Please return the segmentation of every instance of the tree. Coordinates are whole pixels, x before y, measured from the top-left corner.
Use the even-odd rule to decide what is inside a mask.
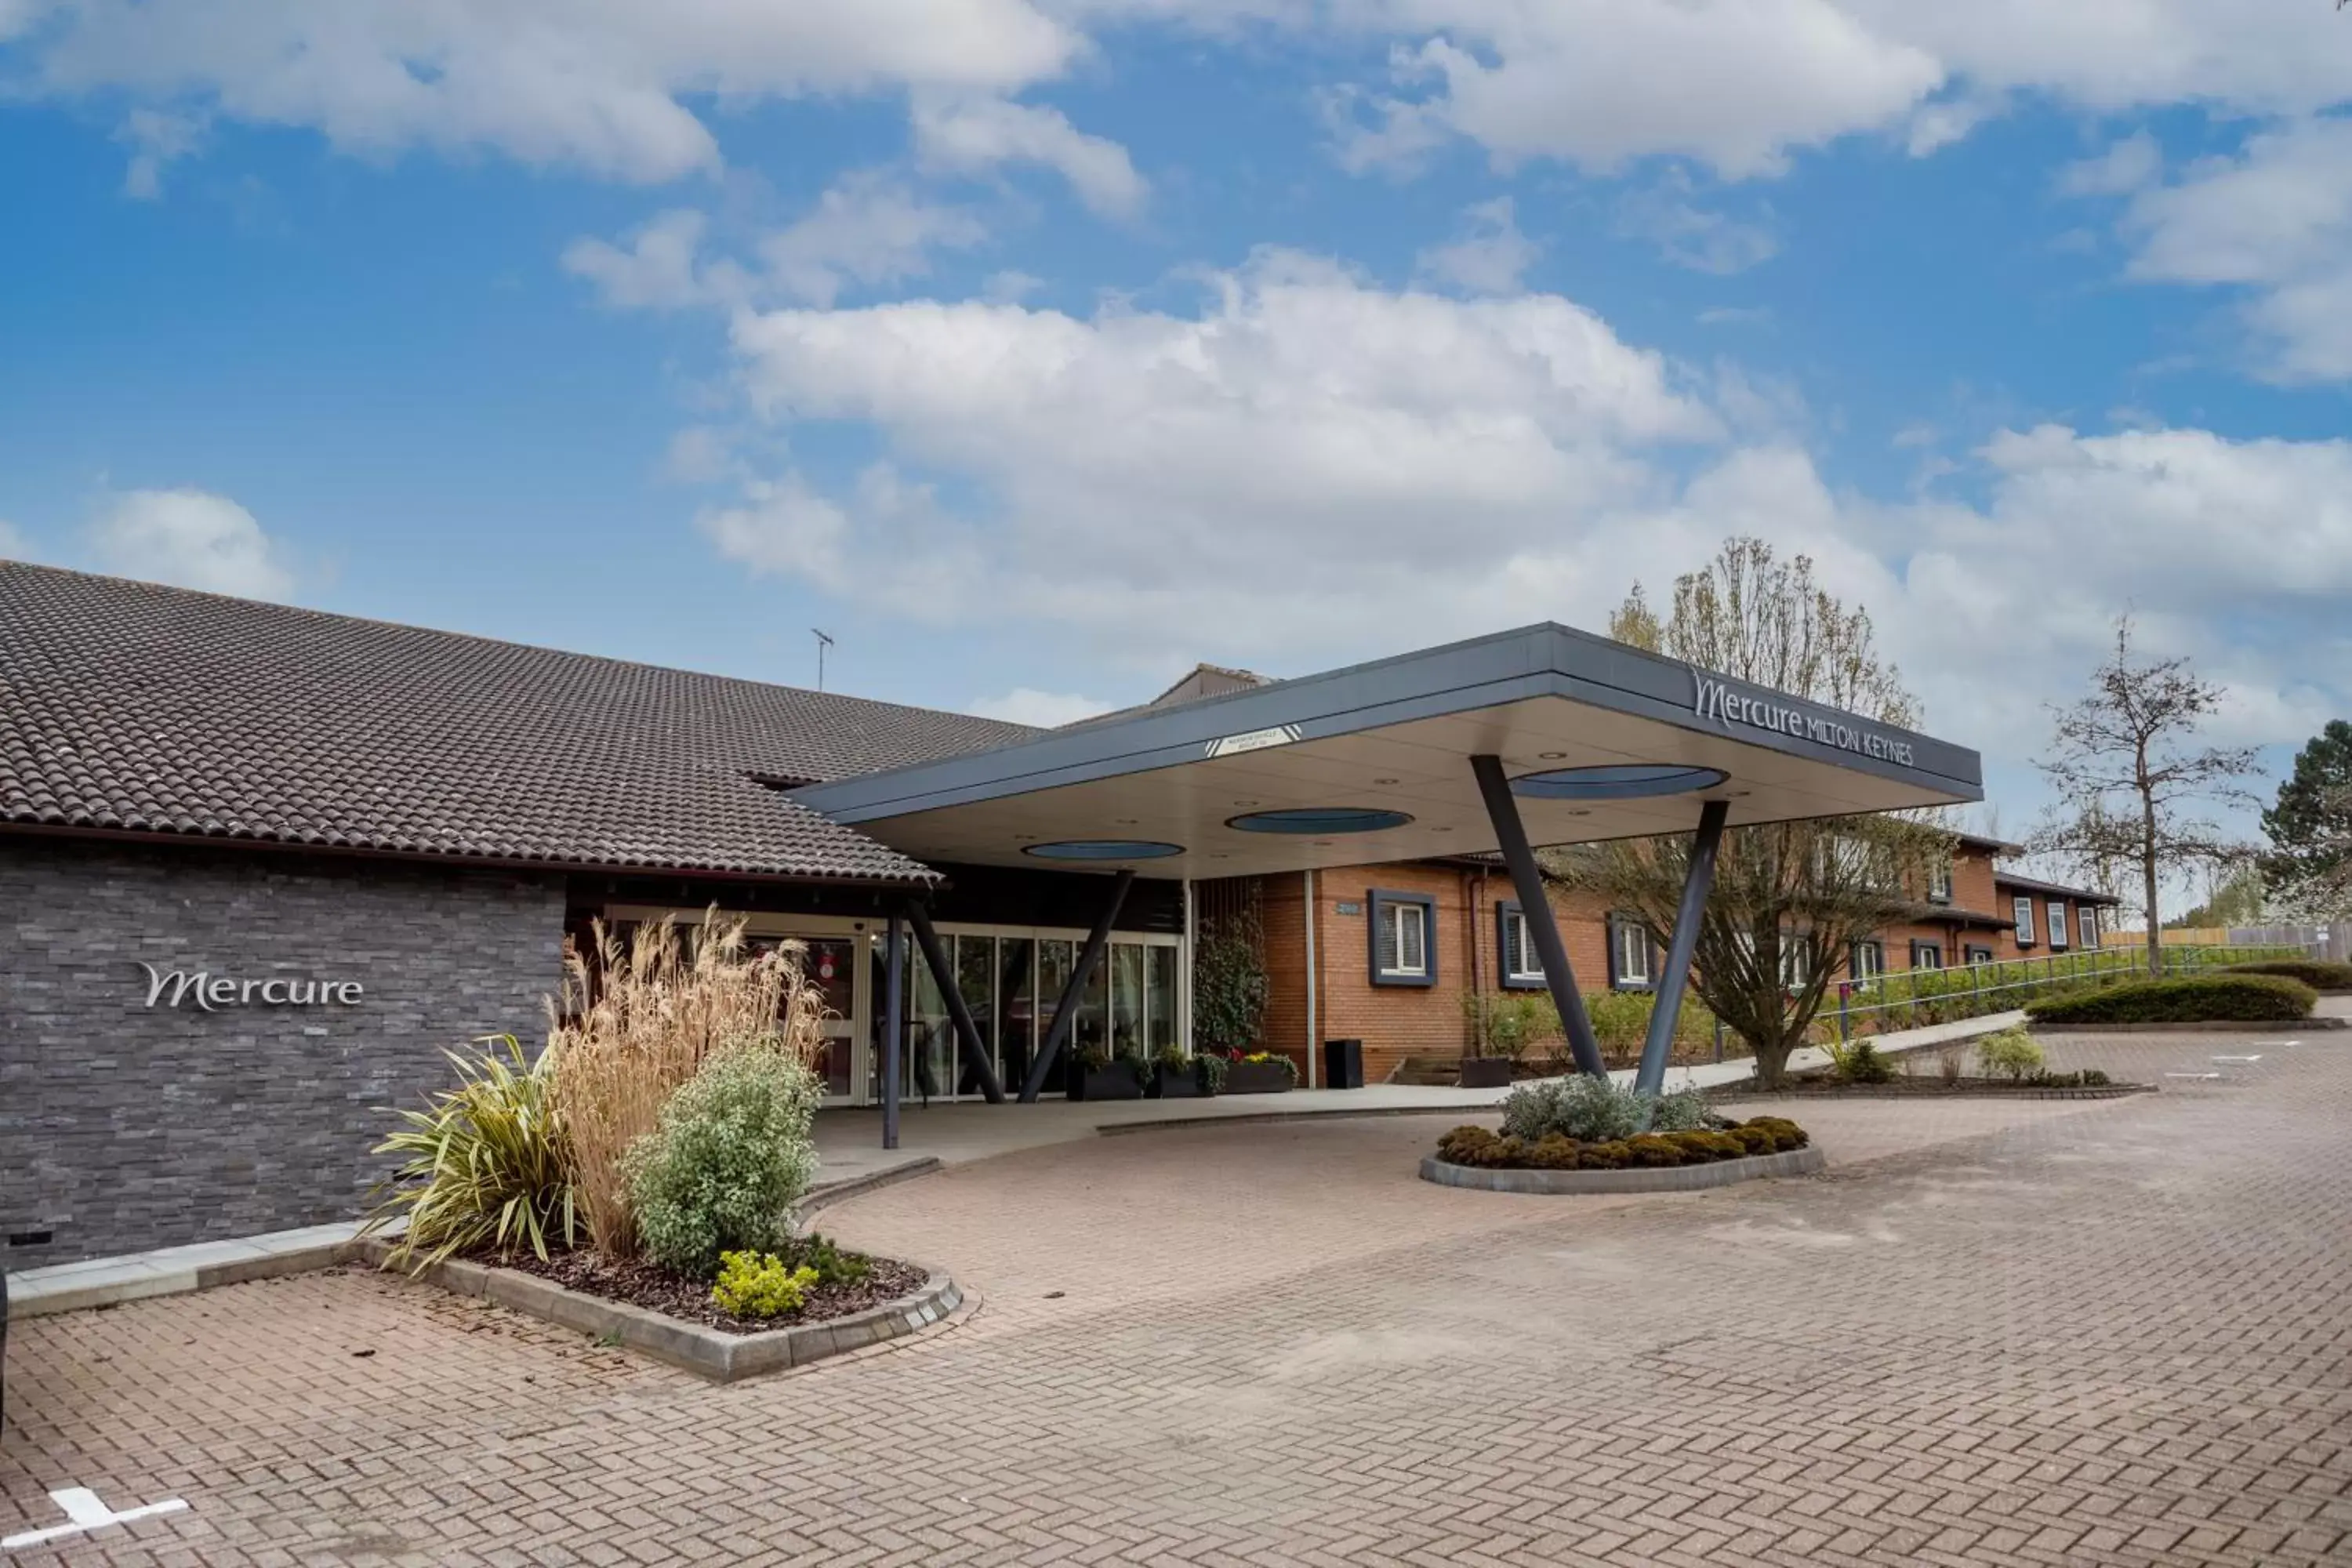
[[[2185,658],[2142,663],[2133,654],[2131,619],[2117,618],[2114,655],[2093,674],[2091,693],[2067,708],[2054,708],[2051,752],[2036,763],[2060,797],[2031,840],[2031,847],[2085,871],[2104,886],[2116,885],[2117,871],[2127,867],[2137,875],[2150,975],[2162,973],[2160,898],[2162,889],[2193,871],[2242,864],[2247,849],[2195,808],[2252,805],[2252,797],[2233,782],[2257,771],[2253,748],[2187,748],[2205,720],[2221,708],[2223,689],[2195,676]]]
[[[1951,854],[1951,836],[1921,813],[1731,827],[1725,835],[1696,948],[1693,987],[1714,1013],[1750,1045],[1760,1085],[1777,1088],[1854,943],[1917,911],[1927,867]],[[1799,555],[1784,564],[1760,539],[1735,537],[1706,567],[1676,579],[1670,612],[1661,620],[1636,586],[1610,623],[1612,637],[1720,673],[1841,708],[1890,727],[1915,725],[1918,710],[1894,666],[1881,662],[1867,612],[1846,607],[1816,585],[1810,558]],[[1687,836],[1590,846],[1547,858],[1553,874],[1639,920],[1662,942],[1673,928],[1692,847]]]
[[[2263,873],[2278,900],[2297,911],[2332,917],[2352,912],[2352,722],[2333,721],[2297,754],[2291,776],[2280,784],[2274,805],[2262,813],[2262,825],[2273,848],[2261,860]]]

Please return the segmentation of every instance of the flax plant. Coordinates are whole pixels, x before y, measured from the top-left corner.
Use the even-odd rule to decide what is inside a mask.
[[[721,920],[715,909],[683,935],[669,919],[638,924],[625,941],[597,922],[589,952],[567,949],[564,994],[550,1019],[550,1055],[555,1058],[556,1102],[567,1130],[580,1200],[592,1243],[607,1257],[632,1257],[638,1248],[626,1163],[630,1148],[657,1128],[663,1106],[709,1059],[751,1046],[783,1051],[810,1065],[822,1047],[823,997],[803,971],[803,947],[795,942],[755,950],[740,920]]]
[[[421,1269],[457,1253],[493,1249],[505,1254],[527,1246],[541,1258],[576,1244],[579,1230],[565,1131],[553,1102],[551,1058],[544,1052],[536,1062],[526,1061],[520,1043],[510,1034],[476,1042],[490,1047],[476,1059],[447,1052],[458,1076],[458,1088],[435,1095],[425,1110],[401,1112],[403,1124],[375,1150],[402,1157],[403,1163],[380,1190],[385,1194],[368,1224],[372,1232],[405,1218],[405,1229],[387,1262]]]

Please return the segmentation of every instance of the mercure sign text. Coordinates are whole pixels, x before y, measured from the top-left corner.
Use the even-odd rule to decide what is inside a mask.
[[[277,977],[257,980],[213,975],[209,971],[161,970],[142,961],[149,981],[144,1005],[179,1007],[188,1002],[203,1011],[216,1011],[224,1007],[260,1005],[275,1006],[356,1005],[362,1001],[364,988],[357,982]]]
[[[1696,715],[1727,724],[1744,724],[1776,733],[1802,738],[1824,745],[1909,766],[1913,765],[1913,748],[1909,742],[1829,717],[1811,713],[1791,703],[1738,690],[1724,681],[1694,670]]]

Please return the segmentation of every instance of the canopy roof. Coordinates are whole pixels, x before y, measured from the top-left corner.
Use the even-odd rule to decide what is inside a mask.
[[[1153,876],[1211,878],[1473,853],[1498,847],[1468,761],[1480,752],[1502,757],[1531,840],[1552,845],[1690,830],[1706,798],[1727,799],[1731,825],[1948,805],[1983,798],[1977,752],[1738,681],[1557,625],[1545,624],[1326,673],[1071,726],[1023,742],[798,789],[793,798],[920,861],[1006,866],[1072,863],[1054,846],[1097,846],[1085,863]],[[1573,775],[1558,784],[1570,798],[1540,796],[1528,775],[1628,766],[1700,771],[1664,782],[1669,792],[1611,796],[1641,782]],[[1234,824],[1271,811],[1388,814],[1299,831],[1252,831]]]

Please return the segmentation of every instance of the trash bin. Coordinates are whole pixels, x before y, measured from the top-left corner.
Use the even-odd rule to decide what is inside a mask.
[[[1324,1043],[1324,1086],[1332,1089],[1359,1089],[1364,1086],[1363,1047],[1360,1038],[1327,1039]]]

